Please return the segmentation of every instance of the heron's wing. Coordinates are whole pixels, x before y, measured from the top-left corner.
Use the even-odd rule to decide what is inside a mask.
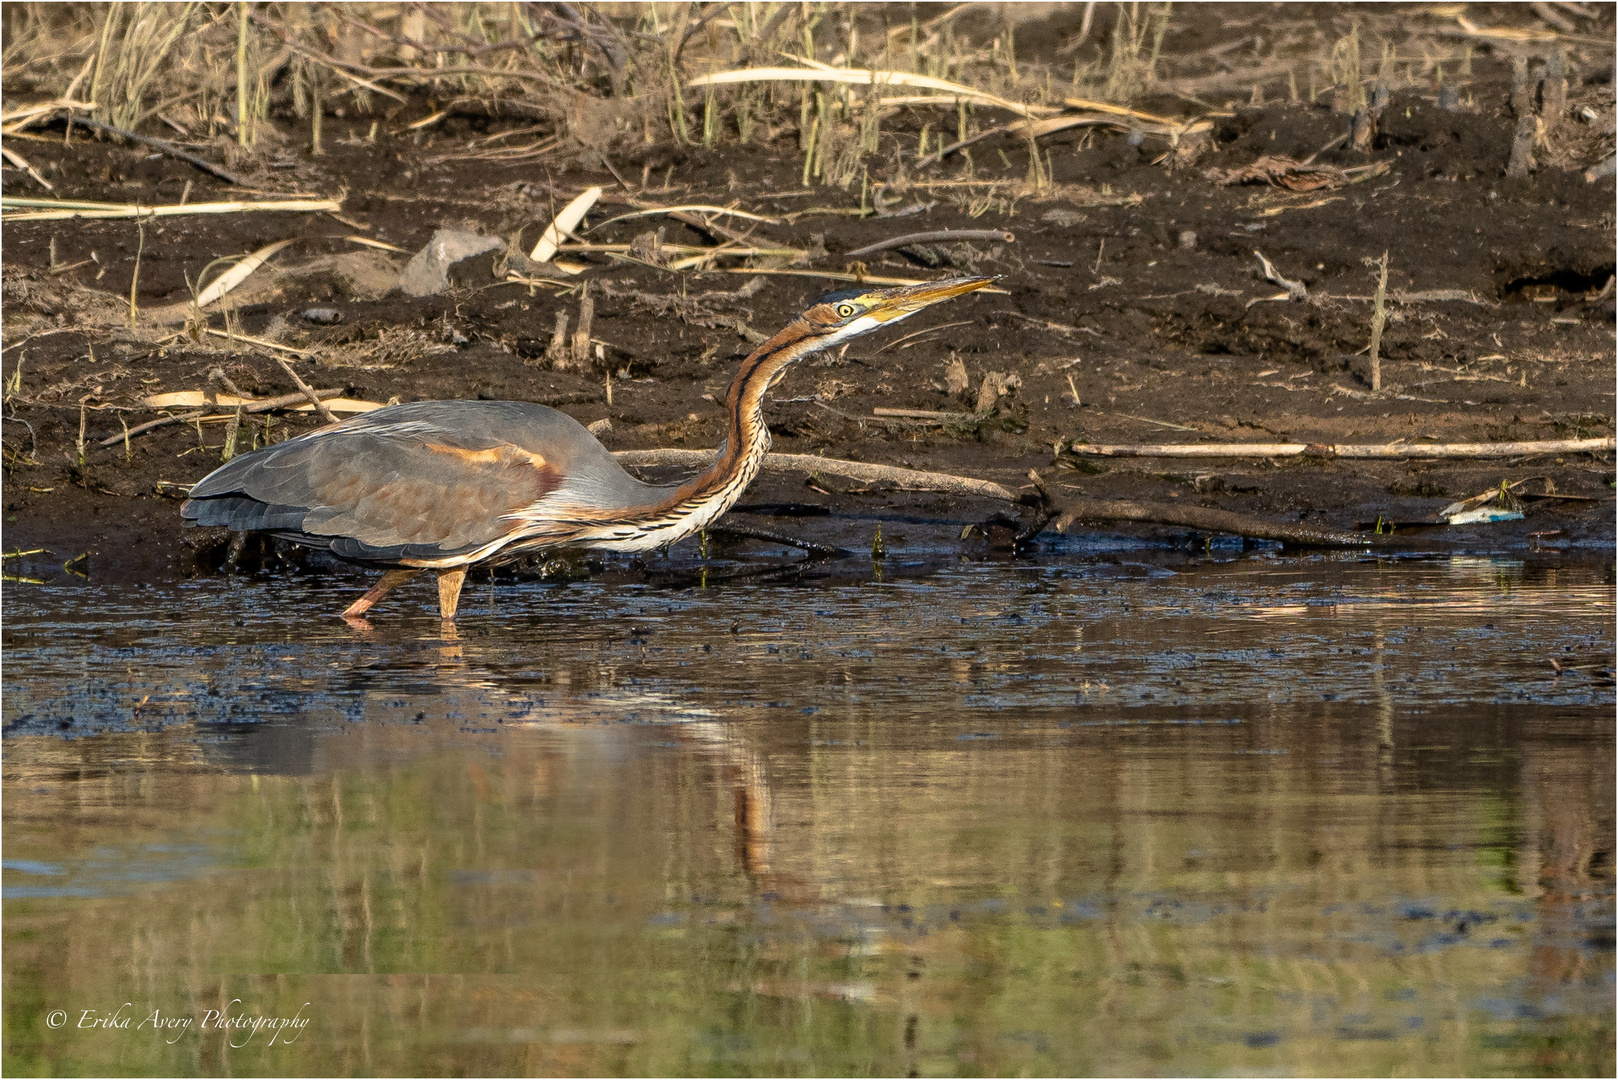
[[[565,429],[550,417],[535,413],[538,427],[487,411],[412,406],[380,411],[243,456],[215,471],[193,488],[183,516],[202,524],[271,531],[364,562],[427,562],[476,552],[510,535],[521,524],[506,515],[538,501],[562,484],[562,472],[545,453],[546,441],[565,437]],[[441,406],[477,405],[481,403],[426,403]]]

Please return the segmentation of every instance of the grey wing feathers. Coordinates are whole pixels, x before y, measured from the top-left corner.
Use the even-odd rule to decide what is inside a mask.
[[[181,514],[193,522],[245,531],[268,531],[355,561],[385,563],[441,559],[484,548],[518,527],[506,514],[533,504],[558,487],[581,437],[604,457],[606,452],[571,418],[542,406],[510,402],[429,402],[382,409],[235,459],[195,484]]]

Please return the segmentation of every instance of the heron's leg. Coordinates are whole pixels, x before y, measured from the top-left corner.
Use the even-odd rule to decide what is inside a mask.
[[[422,571],[411,569],[398,569],[385,572],[381,579],[365,594],[342,613],[343,618],[359,618],[394,588],[418,575]]]
[[[451,621],[455,618],[460,594],[467,572],[465,566],[450,570],[440,571],[438,578],[438,584],[441,619],[445,621]]]

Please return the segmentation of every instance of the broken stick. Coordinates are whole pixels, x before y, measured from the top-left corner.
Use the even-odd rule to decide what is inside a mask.
[[[293,381],[305,398],[310,402],[326,424],[337,424],[337,418],[325,404],[319,394],[311,387],[297,374],[288,361],[280,357],[275,357],[276,361]]]

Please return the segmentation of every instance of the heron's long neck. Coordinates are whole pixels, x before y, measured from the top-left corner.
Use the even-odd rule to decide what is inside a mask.
[[[746,470],[750,481],[770,448],[771,440],[763,415],[764,397],[771,386],[780,379],[790,365],[816,349],[820,342],[809,334],[802,320],[796,321],[764,343],[743,361],[726,396],[727,423],[726,438],[711,466],[695,479],[718,484],[739,471]]]
[[[811,334],[805,321],[799,318],[760,346],[744,360],[726,395],[727,423],[726,438],[711,465],[675,490],[665,505],[690,510],[693,532],[732,506],[756,476],[769,449],[771,439],[763,417],[764,394],[791,364],[821,347],[824,340]]]

